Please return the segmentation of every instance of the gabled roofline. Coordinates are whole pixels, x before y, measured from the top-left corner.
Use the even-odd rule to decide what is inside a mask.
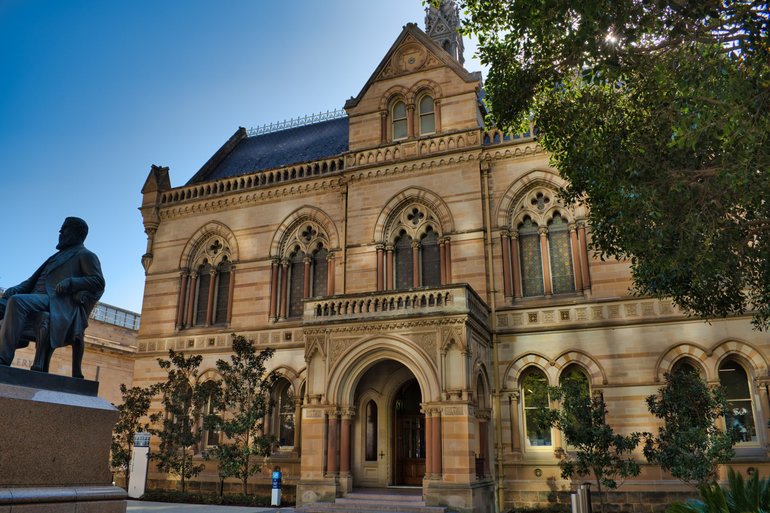
[[[192,184],[206,180],[209,173],[213,170],[230,154],[240,141],[248,137],[245,127],[239,127],[237,131],[220,147],[200,169],[193,177],[189,179],[186,185]]]
[[[414,37],[424,45],[444,64],[453,69],[466,83],[479,82],[480,80],[478,73],[470,73],[457,61],[445,51],[414,23],[407,23],[403,28],[401,33],[397,38],[370,77],[357,96],[346,101],[344,108],[347,109],[356,107],[378,76],[385,67],[398,47],[410,33]]]

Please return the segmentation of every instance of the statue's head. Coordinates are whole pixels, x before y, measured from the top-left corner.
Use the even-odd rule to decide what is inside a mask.
[[[75,217],[67,217],[64,221],[59,233],[59,242],[56,247],[60,250],[73,246],[81,244],[85,241],[88,233],[88,225],[83,219]]]

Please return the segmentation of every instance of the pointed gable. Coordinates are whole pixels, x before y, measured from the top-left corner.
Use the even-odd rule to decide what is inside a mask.
[[[442,124],[437,125],[436,132],[445,132],[478,128],[480,124],[478,95],[481,85],[480,73],[470,73],[454,58],[440,47],[415,24],[406,25],[357,96],[348,100],[345,105],[350,125],[349,146],[350,151],[386,144],[393,141],[390,126],[391,107],[394,101],[403,101],[407,106],[410,116],[414,116],[415,104],[423,95],[428,94],[435,100],[436,117]],[[411,119],[410,126],[416,126],[416,119]],[[409,138],[413,138],[414,130],[410,130]]]

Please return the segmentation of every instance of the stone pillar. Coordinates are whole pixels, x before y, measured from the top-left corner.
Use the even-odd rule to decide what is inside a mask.
[[[501,235],[502,257],[503,261],[503,286],[505,298],[509,298],[512,296],[511,289],[510,250],[510,238],[508,232],[503,232]]]
[[[350,462],[351,430],[351,420],[353,415],[351,411],[344,411],[341,417],[340,452],[340,466],[339,464],[340,475],[345,477],[350,475],[351,461]]]
[[[577,234],[577,228],[574,223],[569,225],[569,230],[571,246],[571,253],[573,265],[573,272],[575,279],[575,283],[576,291],[580,292],[583,290],[582,269],[581,263],[582,259],[580,254],[579,245]]]
[[[440,284],[443,285],[447,284],[446,273],[446,254],[445,241],[443,238],[439,240],[440,272]]]
[[[395,289],[394,272],[394,247],[391,245],[387,245],[385,249],[386,250],[387,268],[387,280],[386,289],[391,290]]]
[[[271,292],[270,296],[269,319],[272,323],[277,320],[278,291],[279,273],[279,265],[277,259],[272,259],[271,264],[271,283],[270,288]]]
[[[326,465],[327,471],[327,475],[337,475],[338,441],[338,420],[336,411],[330,411],[328,417],[327,451],[327,461]]]
[[[301,452],[300,450],[301,442],[301,428],[302,424],[301,420],[302,412],[302,404],[303,398],[297,397],[295,401],[295,421],[294,438],[293,442],[294,452],[299,456]]]
[[[334,254],[330,252],[327,256],[327,274],[328,272],[327,281],[327,295],[335,295],[335,265]]]
[[[188,327],[192,326],[194,322],[195,295],[196,295],[197,280],[198,272],[192,272],[190,278],[190,283],[188,289],[187,314],[185,325]]]
[[[185,303],[187,291],[187,287],[189,278],[189,269],[183,268],[180,274],[180,279],[178,299],[178,305],[175,323],[177,329],[183,329],[185,324]]]
[[[451,241],[448,237],[445,240],[446,265],[446,284],[452,284],[452,266],[451,245]]]
[[[760,413],[759,418],[766,418],[770,412],[770,379],[766,378],[759,378],[754,380],[756,390],[758,391],[760,399]],[[762,423],[764,434],[765,448],[769,456],[770,454],[770,423],[766,423]]]
[[[590,292],[591,284],[588,262],[588,254],[586,234],[586,227],[585,222],[578,222],[578,228],[580,248],[583,289]]]
[[[216,272],[216,268],[212,266],[211,270],[209,272],[210,277],[209,282],[209,286],[207,302],[205,326],[211,326],[213,319],[213,313],[215,293],[217,287],[216,278],[217,274]]]
[[[381,117],[381,143],[384,144],[388,143],[388,139],[387,132],[388,134],[387,125],[387,110],[380,111]]]
[[[441,131],[441,100],[434,98],[434,114],[435,132],[438,133]]]
[[[442,479],[442,450],[441,427],[441,417],[440,408],[434,410],[432,430],[432,471],[433,469],[432,477],[435,479]]]
[[[309,256],[305,256],[303,260],[304,265],[303,296],[305,298],[310,297],[311,273],[311,259]]]
[[[281,263],[280,289],[279,298],[280,302],[279,307],[279,320],[286,319],[287,314],[288,292],[288,270],[289,266],[288,261],[284,260]]]
[[[521,454],[521,449],[519,433],[520,428],[519,415],[519,407],[520,393],[518,390],[514,390],[509,395],[511,431],[511,449],[514,454],[520,456]]]
[[[433,438],[432,440],[433,433],[433,418],[432,409],[428,408],[424,408],[425,420],[425,434],[426,456],[425,460],[426,468],[425,478],[430,479],[433,473]]]
[[[229,325],[231,323],[232,317],[233,304],[235,284],[235,272],[236,266],[232,264],[230,266],[230,280],[228,292],[228,300],[226,314],[226,321]]]
[[[412,255],[413,277],[413,287],[417,288],[421,285],[420,266],[420,245],[419,241],[413,240],[412,243]]]
[[[518,231],[511,234],[510,246],[511,252],[513,287],[513,295],[514,299],[520,299],[522,296],[522,288],[521,277],[520,262],[518,238]]]
[[[376,291],[382,291],[384,286],[384,245],[380,244],[376,244]]]
[[[415,105],[412,103],[410,103],[406,106],[407,110],[407,137],[410,138],[414,137],[415,131],[415,119],[414,121]]]
[[[550,264],[547,235],[548,231],[546,227],[539,227],[538,231],[540,236],[541,262],[543,272],[544,290],[545,297],[552,296],[552,286]]]

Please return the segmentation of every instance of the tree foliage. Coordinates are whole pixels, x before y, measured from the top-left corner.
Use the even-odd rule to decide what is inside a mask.
[[[153,427],[149,431],[160,439],[159,452],[150,453],[150,457],[156,461],[158,470],[180,476],[181,491],[185,493],[187,480],[198,475],[203,470],[204,465],[193,463],[193,449],[200,441],[201,435],[199,423],[205,402],[211,395],[214,383],[210,381],[198,383],[198,368],[202,361],[202,355],[189,355],[170,350],[168,359],[157,359],[159,366],[167,372],[167,380],[158,384],[158,390],[162,395],[163,410],[150,416]]]
[[[770,3],[752,0],[589,0],[465,0],[461,2],[467,15],[463,29],[479,37],[479,59],[490,67],[485,88],[493,124],[514,129],[523,119],[532,118],[553,164],[569,182],[565,198],[588,204],[593,246],[602,256],[629,260],[637,294],[671,298],[684,312],[709,318],[753,311],[753,323],[762,330],[770,327],[770,260],[766,257],[770,240],[770,101]]]
[[[242,481],[243,494],[247,494],[248,478],[260,470],[260,461],[255,457],[268,455],[275,437],[264,435],[264,419],[269,407],[268,397],[274,381],[273,376],[267,378],[265,364],[275,353],[270,347],[259,352],[253,341],[233,333],[232,354],[229,361],[219,359],[216,364],[222,379],[218,392],[214,395],[219,398],[217,406],[219,411],[225,411],[227,415],[214,415],[210,422],[211,427],[222,431],[229,441],[211,449],[211,455],[217,457],[220,478],[236,477]]]
[[[770,511],[770,479],[760,479],[757,471],[751,474],[748,479],[744,479],[742,475],[730,468],[728,472],[728,486],[724,489],[718,482],[700,486],[700,499],[691,499],[684,503],[673,503],[666,509],[666,513],[744,513],[751,512],[764,513]]]
[[[113,468],[120,469],[125,474],[125,486],[128,490],[129,482],[129,470],[135,436],[136,432],[148,430],[149,424],[141,422],[143,418],[147,416],[152,399],[156,393],[156,387],[134,387],[128,388],[125,384],[121,384],[120,388],[122,403],[116,406],[119,414],[118,419],[113,429],[111,449],[111,464]]]
[[[728,462],[734,454],[733,447],[735,439],[732,433],[721,431],[716,422],[728,413],[728,404],[721,388],[712,388],[693,370],[684,369],[665,375],[665,385],[659,390],[659,394],[649,396],[646,400],[650,412],[664,422],[656,437],[649,436],[645,442],[644,453],[649,462],[657,464],[677,478],[701,486],[712,484],[717,479],[718,466]]]
[[[557,428],[561,431],[569,448],[560,462],[561,474],[564,479],[578,477],[593,476],[596,482],[602,509],[604,505],[603,489],[614,489],[620,486],[618,482],[640,474],[640,465],[632,458],[632,453],[639,443],[641,435],[637,433],[625,436],[616,433],[606,422],[607,407],[601,394],[591,395],[584,381],[569,379],[563,381],[559,387],[548,387],[548,393],[551,399],[560,402],[559,408],[540,408],[540,423],[544,426]]]

